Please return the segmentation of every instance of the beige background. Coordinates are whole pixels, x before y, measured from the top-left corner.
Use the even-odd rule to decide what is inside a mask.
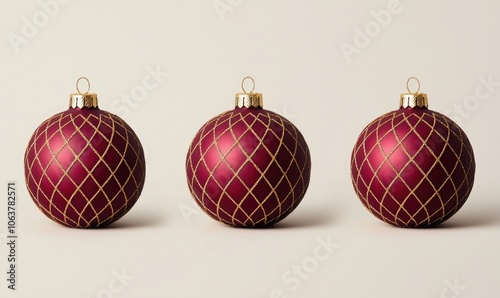
[[[23,297],[270,297],[281,292],[287,297],[500,297],[499,273],[500,225],[498,137],[500,84],[499,1],[439,1],[383,0],[369,1],[227,0],[157,1],[4,1],[0,10],[0,136],[2,143],[0,159],[0,183],[15,179],[19,184],[19,271],[17,292],[7,291],[4,273],[0,274],[0,297]],[[232,229],[212,220],[194,208],[185,180],[184,161],[189,143],[199,127],[214,115],[232,108],[234,93],[239,91],[240,81],[246,74],[255,77],[257,92],[263,93],[266,107],[291,119],[304,134],[312,152],[313,170],[310,188],[300,207],[277,227],[265,230]],[[385,225],[367,212],[356,197],[350,183],[349,162],[351,149],[361,129],[374,118],[397,107],[400,92],[404,92],[407,77],[418,76],[434,110],[446,113],[462,125],[474,147],[477,161],[476,184],[464,209],[440,228],[429,230],[404,230]],[[67,108],[67,100],[77,78],[84,75],[90,78],[93,92],[98,94],[101,108],[121,115],[134,128],[144,144],[148,164],[147,181],[142,197],[129,214],[108,230],[75,230],[56,225],[42,215],[31,201],[23,184],[23,150],[35,128],[46,118]],[[0,272],[7,272],[5,234],[1,234]],[[0,203],[0,233],[6,230],[5,205]],[[149,73],[158,73],[155,81]],[[117,279],[124,272],[127,279]]]

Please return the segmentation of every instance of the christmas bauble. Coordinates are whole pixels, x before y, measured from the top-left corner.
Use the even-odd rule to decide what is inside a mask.
[[[196,134],[187,152],[186,165],[188,186],[197,204],[211,217],[225,224],[240,227],[262,227],[269,226],[280,221],[292,212],[301,201],[307,190],[310,178],[311,159],[307,144],[302,134],[291,122],[276,113],[263,109],[262,95],[260,93],[246,92],[243,86],[245,79],[253,79],[246,77],[242,83],[243,93],[236,94],[235,109],[227,111],[206,122]]]
[[[468,138],[463,130],[447,116],[428,109],[427,94],[419,93],[420,83],[417,92],[411,93],[408,87],[409,80],[417,78],[410,78],[407,82],[408,93],[401,95],[399,109],[385,114],[371,122],[361,133],[353,149],[351,159],[351,178],[357,195],[368,210],[374,215],[385,222],[402,227],[429,227],[437,225],[449,219],[463,206],[470,194],[474,183],[475,163],[473,149]]]
[[[24,163],[26,184],[31,197],[40,210],[47,216],[56,222],[70,227],[81,228],[93,228],[102,227],[119,219],[132,208],[140,196],[145,180],[145,161],[143,148],[137,136],[129,125],[122,118],[98,108],[97,94],[87,93],[70,94],[70,108],[47,119],[35,130],[27,146]]]

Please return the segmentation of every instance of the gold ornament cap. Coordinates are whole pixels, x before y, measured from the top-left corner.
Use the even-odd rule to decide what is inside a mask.
[[[90,87],[90,81],[85,77],[81,77],[77,80],[76,84],[76,88],[78,92],[78,93],[70,93],[69,107],[74,109],[77,108],[83,109],[84,108],[98,108],[98,103],[97,94],[93,93],[89,93]],[[87,83],[88,87],[86,92],[82,93],[79,88],[79,86],[80,80],[85,80]]]
[[[245,108],[243,107],[250,108],[263,108],[263,98],[261,93],[255,93],[253,92],[255,87],[255,82],[253,78],[249,76],[246,77],[242,79],[241,87],[243,91],[243,93],[237,93],[235,97],[235,108]],[[245,90],[244,84],[247,79],[251,80],[252,84],[252,88],[249,93]]]
[[[427,94],[423,93],[419,93],[420,87],[420,81],[415,77],[411,77],[407,80],[406,85],[406,87],[408,91],[408,93],[404,93],[400,95],[400,107],[407,108],[413,108],[417,107],[422,108],[427,108],[428,106],[428,101]],[[409,86],[409,84],[412,79],[416,81],[418,85],[417,89],[415,92],[411,92]]]

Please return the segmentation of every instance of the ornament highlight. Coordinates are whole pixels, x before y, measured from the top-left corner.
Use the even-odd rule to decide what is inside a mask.
[[[119,219],[131,209],[138,199],[144,186],[146,169],[143,149],[138,137],[129,125],[122,118],[98,108],[97,94],[89,93],[90,83],[87,78],[82,77],[77,80],[76,86],[78,93],[70,94],[69,109],[53,116],[43,122],[34,132],[26,148],[24,164],[26,185],[33,201],[44,214],[57,223],[76,228],[94,228],[103,227]],[[88,82],[88,90],[84,93],[80,92],[78,84],[82,79]]]
[[[309,185],[311,165],[310,153],[306,141],[298,129],[288,120],[273,112],[263,109],[262,93],[253,93],[255,83],[251,77],[245,77],[242,82],[243,93],[236,94],[234,110],[227,111],[206,122],[196,134],[188,150],[186,161],[187,182],[192,195],[199,206],[211,217],[223,223],[238,227],[267,227],[280,221],[290,214],[298,205],[304,196]],[[247,93],[244,87],[245,80],[250,80],[253,84],[252,90]]]
[[[475,163],[473,149],[468,138],[463,130],[447,116],[429,109],[427,95],[419,92],[421,84],[416,77],[410,77],[407,82],[408,94],[401,94],[399,109],[380,116],[365,127],[358,138],[351,155],[351,177],[356,194],[367,209],[374,215],[385,222],[401,227],[419,228],[436,226],[450,218],[463,206],[470,194],[474,183]],[[417,92],[411,93],[409,83],[413,78],[418,84]]]

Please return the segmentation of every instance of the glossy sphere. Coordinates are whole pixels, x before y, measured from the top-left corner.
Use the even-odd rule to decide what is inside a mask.
[[[207,122],[197,133],[188,151],[186,165],[188,185],[194,198],[200,207],[211,217],[221,222],[238,227],[259,227],[268,226],[281,220],[291,213],[301,201],[309,184],[311,161],[308,147],[301,133],[292,123],[278,114],[259,108],[237,108],[221,114]]]
[[[469,140],[461,128],[450,119],[443,115],[425,108],[402,108],[377,118],[362,131],[352,152],[351,165],[351,176],[356,193],[368,210],[378,218],[388,223],[402,227],[430,227],[443,222],[448,219],[461,208],[467,199],[473,187],[475,168],[474,154]]]
[[[26,184],[33,201],[44,214],[56,222],[67,226],[79,228],[93,228],[105,226],[119,219],[131,209],[139,197],[145,181],[145,162],[143,148],[138,138],[131,128],[119,117],[96,108],[85,109],[71,109],[55,115],[42,123],[35,131],[27,147],[25,155],[25,174]]]

